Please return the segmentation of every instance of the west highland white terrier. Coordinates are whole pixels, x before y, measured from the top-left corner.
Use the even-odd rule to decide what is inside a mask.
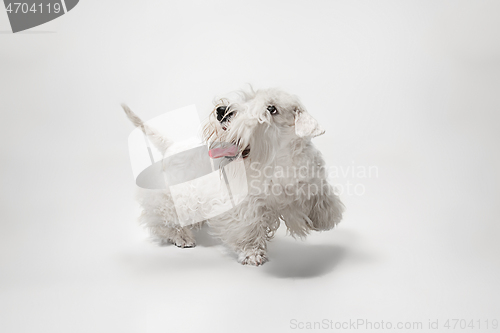
[[[304,237],[311,231],[329,230],[341,221],[344,207],[327,180],[327,172],[322,155],[314,146],[310,139],[325,132],[307,111],[297,97],[277,89],[251,90],[234,93],[218,100],[203,129],[203,138],[208,146],[210,158],[229,162],[238,160],[242,162],[248,187],[243,199],[232,208],[198,223],[189,224],[181,223],[170,190],[151,190],[139,188],[138,199],[143,209],[140,220],[157,240],[170,242],[181,248],[196,246],[192,230],[205,221],[209,226],[210,232],[238,254],[238,261],[243,264],[259,266],[268,260],[266,253],[267,242],[272,239],[281,222],[284,222],[290,234],[295,237]],[[173,144],[161,130],[147,125],[124,104],[124,111],[135,126],[140,127],[156,148],[166,155]]]

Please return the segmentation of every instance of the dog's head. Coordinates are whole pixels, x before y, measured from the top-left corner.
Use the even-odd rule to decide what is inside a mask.
[[[210,116],[208,121],[204,128],[203,134],[206,141],[211,145],[211,157],[233,156],[241,154],[243,158],[250,158],[261,163],[268,163],[273,160],[278,151],[294,140],[306,140],[324,133],[315,119],[310,116],[297,97],[276,89],[237,92],[235,98],[224,98],[219,100]]]

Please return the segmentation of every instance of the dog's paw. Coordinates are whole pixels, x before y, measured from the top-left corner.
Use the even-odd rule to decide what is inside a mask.
[[[191,248],[196,246],[195,240],[190,237],[178,235],[172,239],[168,240],[176,246],[180,248]]]
[[[189,242],[183,241],[185,242],[175,242],[174,245],[180,248],[192,248],[196,246],[196,243],[194,242]]]
[[[241,265],[245,265],[259,266],[262,265],[269,260],[265,254],[266,253],[257,253],[249,255],[248,255],[241,260]]]

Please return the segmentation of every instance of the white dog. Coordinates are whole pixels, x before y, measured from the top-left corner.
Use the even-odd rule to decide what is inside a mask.
[[[244,200],[230,210],[206,220],[213,234],[238,254],[240,263],[258,266],[267,261],[266,246],[283,220],[292,236],[304,237],[312,230],[318,231],[331,229],[341,220],[344,207],[328,182],[323,158],[310,139],[324,133],[315,119],[310,116],[297,97],[275,89],[248,92],[242,91],[233,96],[219,100],[203,129],[203,136],[210,148],[210,157],[215,158],[230,159],[243,158],[248,184],[248,193]],[[168,191],[155,191],[139,189],[139,200],[143,208],[140,219],[158,240],[171,242],[180,247],[195,247],[195,240],[191,229],[198,227],[200,223],[182,227],[178,221],[172,197]],[[129,119],[145,133],[160,151],[167,152],[172,143],[158,131],[146,126],[130,109],[124,106]]]

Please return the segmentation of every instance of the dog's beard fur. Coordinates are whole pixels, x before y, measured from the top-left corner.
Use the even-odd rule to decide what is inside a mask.
[[[308,115],[307,111],[297,98],[281,91],[273,89],[256,91],[240,91],[230,97],[219,99],[203,130],[203,136],[210,148],[224,143],[237,145],[238,155],[244,159],[249,185],[249,192],[245,200],[231,210],[208,220],[212,233],[239,254],[239,261],[245,264],[260,265],[266,261],[266,242],[271,239],[282,221],[284,221],[291,236],[305,237],[311,230],[327,230],[333,228],[342,218],[343,206],[330,185],[326,181],[325,165],[321,155],[312,144],[310,138],[323,133],[316,121]],[[159,204],[172,205],[171,199],[153,199],[147,194],[142,197],[144,222],[158,238],[176,243],[179,246],[194,246],[194,239],[189,229],[176,227],[175,216],[169,216],[168,210]],[[270,184],[285,187],[289,186],[297,188],[306,184],[313,184],[321,190],[321,194],[312,195],[296,191],[292,193],[284,192],[277,194],[268,192]],[[274,172],[279,167],[306,167],[308,171],[300,177],[292,176],[277,177]],[[126,109],[129,118],[147,134],[152,131],[143,125],[131,111]],[[217,109],[220,105],[226,107],[228,118],[221,122],[217,115]],[[154,212],[168,212],[160,216]],[[275,107],[276,113],[268,110],[274,110],[270,106]],[[263,170],[271,170],[267,175]]]

